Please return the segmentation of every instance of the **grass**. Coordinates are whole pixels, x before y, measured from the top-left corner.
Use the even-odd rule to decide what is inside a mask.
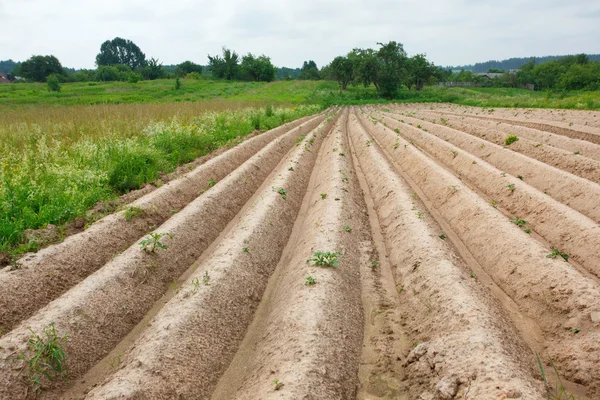
[[[69,375],[69,371],[66,364],[67,356],[63,348],[67,340],[67,336],[59,336],[53,323],[44,328],[41,335],[30,329],[33,336],[28,339],[28,346],[30,354],[27,361],[29,369],[29,374],[28,378],[31,385],[38,395],[41,391],[42,385],[42,381],[44,377],[51,381],[54,381],[59,378],[67,380]]]
[[[28,251],[37,251],[43,243],[25,231],[43,228],[50,224],[59,226],[80,217],[86,218],[87,211],[99,203],[109,203],[123,194],[152,182],[159,184],[161,174],[172,172],[176,167],[224,146],[236,144],[257,128],[252,121],[260,114],[260,131],[268,130],[284,123],[319,111],[320,106],[272,107],[268,118],[266,107],[248,107],[244,104],[204,103],[128,105],[52,107],[10,110],[0,112],[0,253],[10,254],[13,259]],[[126,218],[135,218],[135,211],[126,212]],[[214,180],[208,183],[209,188],[214,184]]]
[[[557,368],[551,360],[551,364],[555,374],[556,378],[556,383],[554,386],[549,383],[539,354],[536,353],[537,360],[540,371],[546,392],[547,400],[576,400],[574,395],[567,393],[566,389],[562,382]]]

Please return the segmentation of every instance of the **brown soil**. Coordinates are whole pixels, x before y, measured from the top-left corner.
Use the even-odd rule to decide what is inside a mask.
[[[21,270],[0,272],[0,328],[0,399],[35,398],[34,390],[27,380],[28,338],[53,322],[59,335],[67,335],[69,382],[42,380],[41,399],[277,399],[540,399],[548,397],[538,365],[538,355],[551,386],[558,382],[553,365],[568,393],[581,400],[600,397],[600,270],[597,259],[600,237],[598,146],[592,136],[600,133],[600,120],[594,113],[545,110],[492,110],[457,106],[408,104],[335,110],[255,137],[199,165],[195,170],[132,202],[145,213],[126,222],[123,211],[106,217],[88,229],[23,261]],[[149,231],[173,234],[160,240],[169,247],[152,252],[143,251],[138,242]],[[340,251],[338,268],[306,263],[318,251]],[[502,141],[510,131],[520,138],[505,150]],[[570,257],[548,258],[554,247]],[[317,282],[307,286],[309,276]]]

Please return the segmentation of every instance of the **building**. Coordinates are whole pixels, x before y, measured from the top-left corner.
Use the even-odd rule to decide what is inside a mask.
[[[5,83],[11,83],[11,82],[8,77],[7,74],[0,72],[0,84]]]

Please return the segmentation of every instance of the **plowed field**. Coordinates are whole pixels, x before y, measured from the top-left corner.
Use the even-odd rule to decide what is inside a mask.
[[[0,399],[202,399],[539,399],[558,394],[556,384],[578,399],[600,399],[600,113],[555,110],[485,109],[448,105],[407,105],[338,108],[287,124],[246,141],[196,167],[193,171],[136,200],[125,210],[101,219],[85,231],[21,260],[19,268],[0,270]],[[36,368],[34,346],[55,337],[67,356],[68,381],[54,374],[52,359],[43,353]]]

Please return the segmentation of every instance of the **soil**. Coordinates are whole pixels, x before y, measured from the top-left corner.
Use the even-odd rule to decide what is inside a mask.
[[[578,399],[600,398],[600,268],[596,259],[600,245],[599,159],[600,113],[557,110],[484,109],[441,104],[408,104],[336,109],[277,128],[196,163],[193,170],[128,202],[144,211],[127,222],[124,210],[104,217],[89,228],[22,260],[20,270],[0,270],[0,399],[36,398],[35,389],[28,380],[31,330],[40,334],[51,322],[67,340],[64,345],[70,374],[69,381],[41,379],[40,399],[422,399],[544,399],[559,381]],[[139,242],[149,232],[162,233],[165,249],[143,250]],[[337,265],[315,265],[315,252],[333,252]],[[520,138],[508,147],[503,142],[508,133]],[[50,226],[48,235],[61,233]],[[540,365],[549,384],[544,385]]]

